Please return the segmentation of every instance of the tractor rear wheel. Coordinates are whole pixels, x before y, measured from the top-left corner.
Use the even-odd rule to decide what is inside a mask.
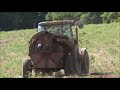
[[[65,64],[64,67],[65,75],[75,75],[75,74],[79,75],[79,71],[77,59],[76,59],[74,54],[71,54],[66,56],[64,64]]]
[[[80,51],[80,60],[81,64],[80,62],[81,66],[80,64],[81,68],[81,73],[84,74],[88,74],[89,72],[89,56],[87,51],[86,48],[81,48]]]
[[[25,78],[29,77],[32,73],[32,69],[31,65],[32,67],[31,60],[29,59],[25,59],[25,61],[24,59],[22,63],[23,69],[23,78]]]

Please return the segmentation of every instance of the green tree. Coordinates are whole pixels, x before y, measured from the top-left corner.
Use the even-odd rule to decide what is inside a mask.
[[[103,23],[107,23],[119,21],[120,16],[120,12],[104,12],[101,16]]]
[[[103,12],[48,12],[45,17],[45,20],[57,20],[70,19],[78,20],[82,21],[87,24],[92,23],[102,23],[102,20],[100,16],[102,13]]]
[[[37,27],[39,21],[40,22],[45,20],[45,14],[47,13],[43,12],[1,12],[0,15],[0,30],[6,30],[4,31],[11,30],[24,29],[29,28],[33,28]]]
[[[75,19],[79,20],[80,19],[79,15],[80,16],[82,12],[48,12],[45,17],[45,20],[57,20],[70,19]]]

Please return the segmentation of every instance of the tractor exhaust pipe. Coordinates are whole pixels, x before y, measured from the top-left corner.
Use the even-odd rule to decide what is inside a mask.
[[[77,24],[75,29],[76,35],[76,39],[78,45],[78,31]]]
[[[81,29],[83,28],[83,22],[77,21],[75,22],[75,26],[76,38],[77,41],[76,41],[78,45],[78,28]]]
[[[75,24],[75,28],[76,36],[76,42],[78,45],[78,20]]]

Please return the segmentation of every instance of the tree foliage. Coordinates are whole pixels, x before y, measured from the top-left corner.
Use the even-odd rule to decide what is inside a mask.
[[[23,29],[32,28],[36,28],[39,22],[47,20],[51,21],[52,20],[59,20],[70,19],[79,20],[83,22],[85,24],[92,24],[90,23],[94,24],[105,23],[116,22],[120,22],[120,12],[0,12],[0,30],[12,30]]]
[[[115,22],[118,21],[116,22],[120,21],[120,12],[104,12],[101,16],[103,23],[106,23]]]
[[[45,20],[44,16],[45,18],[45,12],[1,12],[0,15],[0,30],[7,30],[5,31],[10,30],[15,30],[20,29],[33,28],[37,27],[38,23],[38,22],[43,21]],[[40,13],[40,17],[39,15]]]
[[[94,23],[92,24],[106,23],[115,22],[113,21],[117,22],[115,21],[120,21],[120,12],[48,12],[45,17],[46,20],[55,20],[70,19],[74,19],[79,20],[85,23],[86,24],[87,24]]]

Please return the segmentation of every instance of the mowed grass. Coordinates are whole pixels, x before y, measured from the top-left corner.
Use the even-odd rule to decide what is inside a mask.
[[[112,77],[120,77],[120,61],[119,57],[120,45],[120,23],[112,23],[110,24],[95,24],[85,25],[83,29],[79,29],[79,45],[81,48],[84,47],[88,49],[90,60],[90,73],[99,73],[104,74],[108,73],[112,74]],[[2,30],[0,33],[0,77],[3,78],[17,78],[17,77],[22,75],[22,61],[23,59],[28,57],[28,49],[29,45],[28,43],[32,36],[36,33],[36,29],[27,29],[25,30],[20,30],[4,32]],[[88,77],[96,77],[93,75],[89,75],[91,76],[85,76]],[[44,76],[39,76],[42,77],[46,77]]]
[[[36,30],[34,29],[29,29],[27,30],[22,30],[14,31],[4,32],[0,32],[0,77],[9,77],[7,78],[12,77],[10,78],[14,77],[21,76],[22,72],[22,61],[23,59],[28,57],[28,48],[29,44],[28,43],[30,39],[36,32]]]

